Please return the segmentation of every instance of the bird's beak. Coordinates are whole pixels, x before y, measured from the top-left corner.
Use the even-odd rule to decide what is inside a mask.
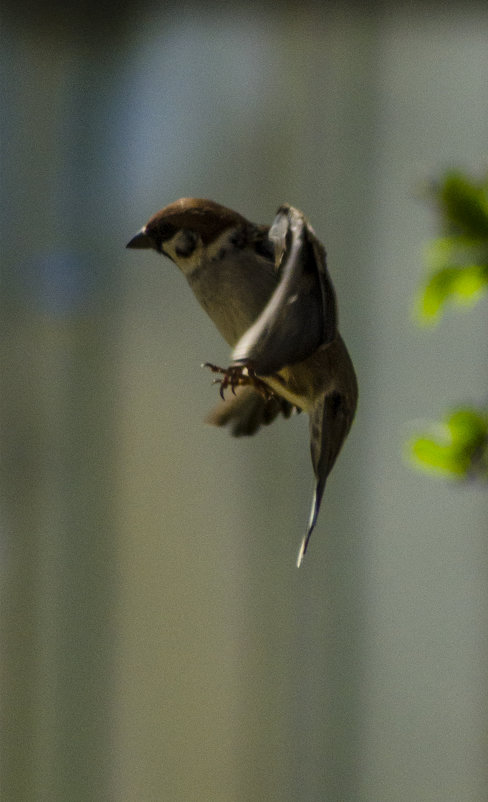
[[[127,243],[126,247],[129,248],[146,249],[154,247],[154,244],[150,236],[146,232],[145,226]]]

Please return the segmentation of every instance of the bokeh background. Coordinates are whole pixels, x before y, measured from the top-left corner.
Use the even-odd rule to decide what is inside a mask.
[[[412,323],[412,300],[424,274],[423,247],[437,232],[435,215],[420,196],[425,182],[453,165],[475,172],[486,168],[488,133],[488,8],[484,2],[302,3],[46,3],[4,0],[1,33],[2,115],[2,513],[2,798],[6,800],[169,802],[412,802],[480,802],[487,797],[487,492],[416,474],[403,460],[403,443],[420,421],[439,417],[447,404],[486,400],[486,301],[467,315],[451,313],[431,332]],[[155,210],[184,195],[210,197],[259,222],[269,222],[285,200],[302,209],[325,244],[340,303],[341,329],[357,367],[361,399],[356,422],[329,482],[319,524],[302,570],[295,569],[296,552],[308,513],[312,484],[306,419],[281,421],[245,442],[201,423],[217,392],[201,362],[226,363],[228,351],[174,266],[153,253],[124,251],[125,244]]]

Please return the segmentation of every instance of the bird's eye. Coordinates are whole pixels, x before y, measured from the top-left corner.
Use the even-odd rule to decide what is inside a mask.
[[[189,258],[193,253],[196,247],[197,241],[197,236],[195,232],[191,230],[182,230],[175,243],[175,254],[182,258]]]
[[[177,230],[175,226],[169,223],[161,223],[157,229],[158,237],[162,243],[163,242],[167,241],[173,238]]]

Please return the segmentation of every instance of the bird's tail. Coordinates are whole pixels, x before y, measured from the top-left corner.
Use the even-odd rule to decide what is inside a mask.
[[[324,477],[323,481],[319,480],[316,483],[313,496],[310,514],[306,532],[301,542],[296,564],[299,569],[307,550],[309,541],[316,524],[321,503],[322,498],[325,488],[326,481]]]

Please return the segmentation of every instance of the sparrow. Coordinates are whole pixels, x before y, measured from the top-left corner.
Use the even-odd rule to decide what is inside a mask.
[[[205,363],[219,377],[221,400],[208,416],[207,422],[219,426],[229,426],[233,436],[251,435],[280,415],[287,417],[300,410],[309,415],[310,448],[315,480],[311,511],[298,554],[297,565],[301,564],[317,519],[327,479],[351,426],[357,406],[358,388],[353,364],[339,331],[336,295],[327,267],[325,250],[302,212],[287,204],[281,205],[271,226],[252,223],[238,213],[210,200],[183,197],[158,211],[128,243],[127,248],[150,248],[172,260],[184,275],[194,294],[232,350],[230,363],[227,368]]]

